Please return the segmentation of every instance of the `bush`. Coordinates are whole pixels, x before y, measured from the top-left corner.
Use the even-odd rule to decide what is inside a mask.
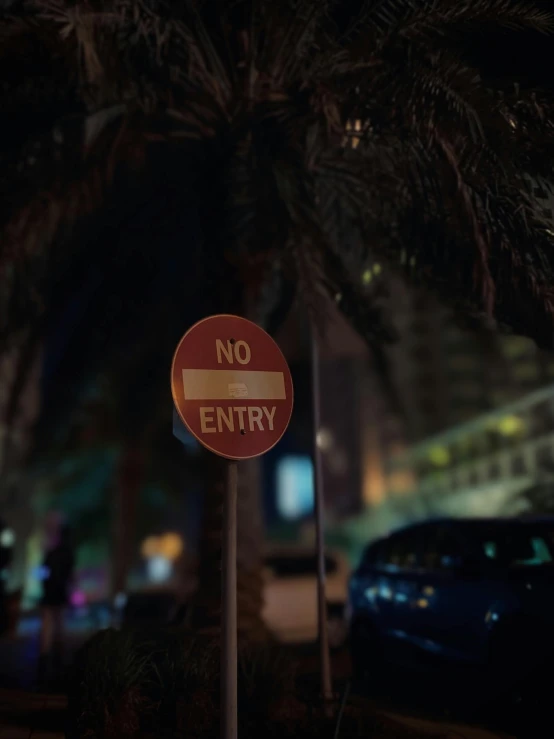
[[[153,737],[167,739],[219,736],[220,666],[219,644],[212,639],[169,630],[156,632],[132,631],[115,631],[110,629],[99,633],[86,644],[76,657],[69,699],[69,739],[125,739],[129,737]],[[264,737],[281,736],[291,722],[297,722],[303,711],[302,704],[294,699],[295,679],[295,660],[282,647],[270,645],[242,647],[239,652],[238,689],[239,713],[241,736],[247,736],[265,723]]]
[[[69,698],[67,739],[213,739],[220,739],[220,651],[218,643],[212,639],[178,631],[115,631],[110,629],[95,635],[76,656]],[[298,693],[297,660],[287,648],[275,644],[240,646],[238,671],[239,739],[332,739],[337,718],[325,718],[314,695]],[[401,739],[415,734],[379,717],[366,701],[359,705],[350,701],[344,713],[341,737],[371,739]]]

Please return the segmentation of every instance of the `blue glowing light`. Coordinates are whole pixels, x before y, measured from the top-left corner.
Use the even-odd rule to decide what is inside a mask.
[[[314,508],[314,494],[313,465],[309,456],[288,456],[282,458],[278,463],[276,472],[277,508],[280,515],[287,520],[295,520],[311,514]]]

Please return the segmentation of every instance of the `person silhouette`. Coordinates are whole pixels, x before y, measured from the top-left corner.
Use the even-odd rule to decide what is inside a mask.
[[[44,682],[47,678],[51,669],[58,672],[63,663],[63,623],[64,611],[68,603],[70,594],[70,585],[72,581],[74,572],[74,552],[71,535],[71,529],[67,524],[63,524],[44,558],[43,565],[44,577],[41,603],[42,623],[40,637],[39,682]]]
[[[8,630],[9,621],[8,610],[8,598],[6,590],[6,581],[9,567],[11,563],[13,555],[13,543],[8,535],[13,534],[4,521],[0,517],[0,636],[4,635]]]

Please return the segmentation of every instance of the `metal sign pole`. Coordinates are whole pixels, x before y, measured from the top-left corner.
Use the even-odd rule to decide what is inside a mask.
[[[227,465],[227,476],[223,515],[222,578],[221,654],[222,720],[222,739],[237,739],[237,586],[236,553],[238,470],[236,461],[229,461]]]
[[[325,565],[324,518],[324,505],[322,463],[320,451],[317,440],[318,432],[320,428],[320,391],[319,354],[316,334],[313,328],[311,335],[312,353],[311,359],[312,367],[312,394],[313,416],[313,453],[315,510],[317,561],[317,588],[318,628],[320,655],[321,683],[323,697],[328,700],[332,698],[332,687],[328,635],[327,611],[325,585],[326,578]]]
[[[221,634],[221,739],[237,739],[237,564],[237,516],[238,478],[237,461],[257,458],[273,448],[283,436],[290,422],[294,401],[294,391],[290,370],[283,354],[271,336],[254,323],[238,316],[228,315],[207,316],[192,326],[182,337],[176,349],[171,366],[171,392],[178,418],[173,432],[186,444],[190,434],[211,452],[227,460],[226,480],[223,516],[222,551]],[[245,406],[242,398],[248,397],[248,385],[254,376],[258,404]],[[255,356],[253,366],[247,367]],[[198,356],[203,358],[199,367]]]

